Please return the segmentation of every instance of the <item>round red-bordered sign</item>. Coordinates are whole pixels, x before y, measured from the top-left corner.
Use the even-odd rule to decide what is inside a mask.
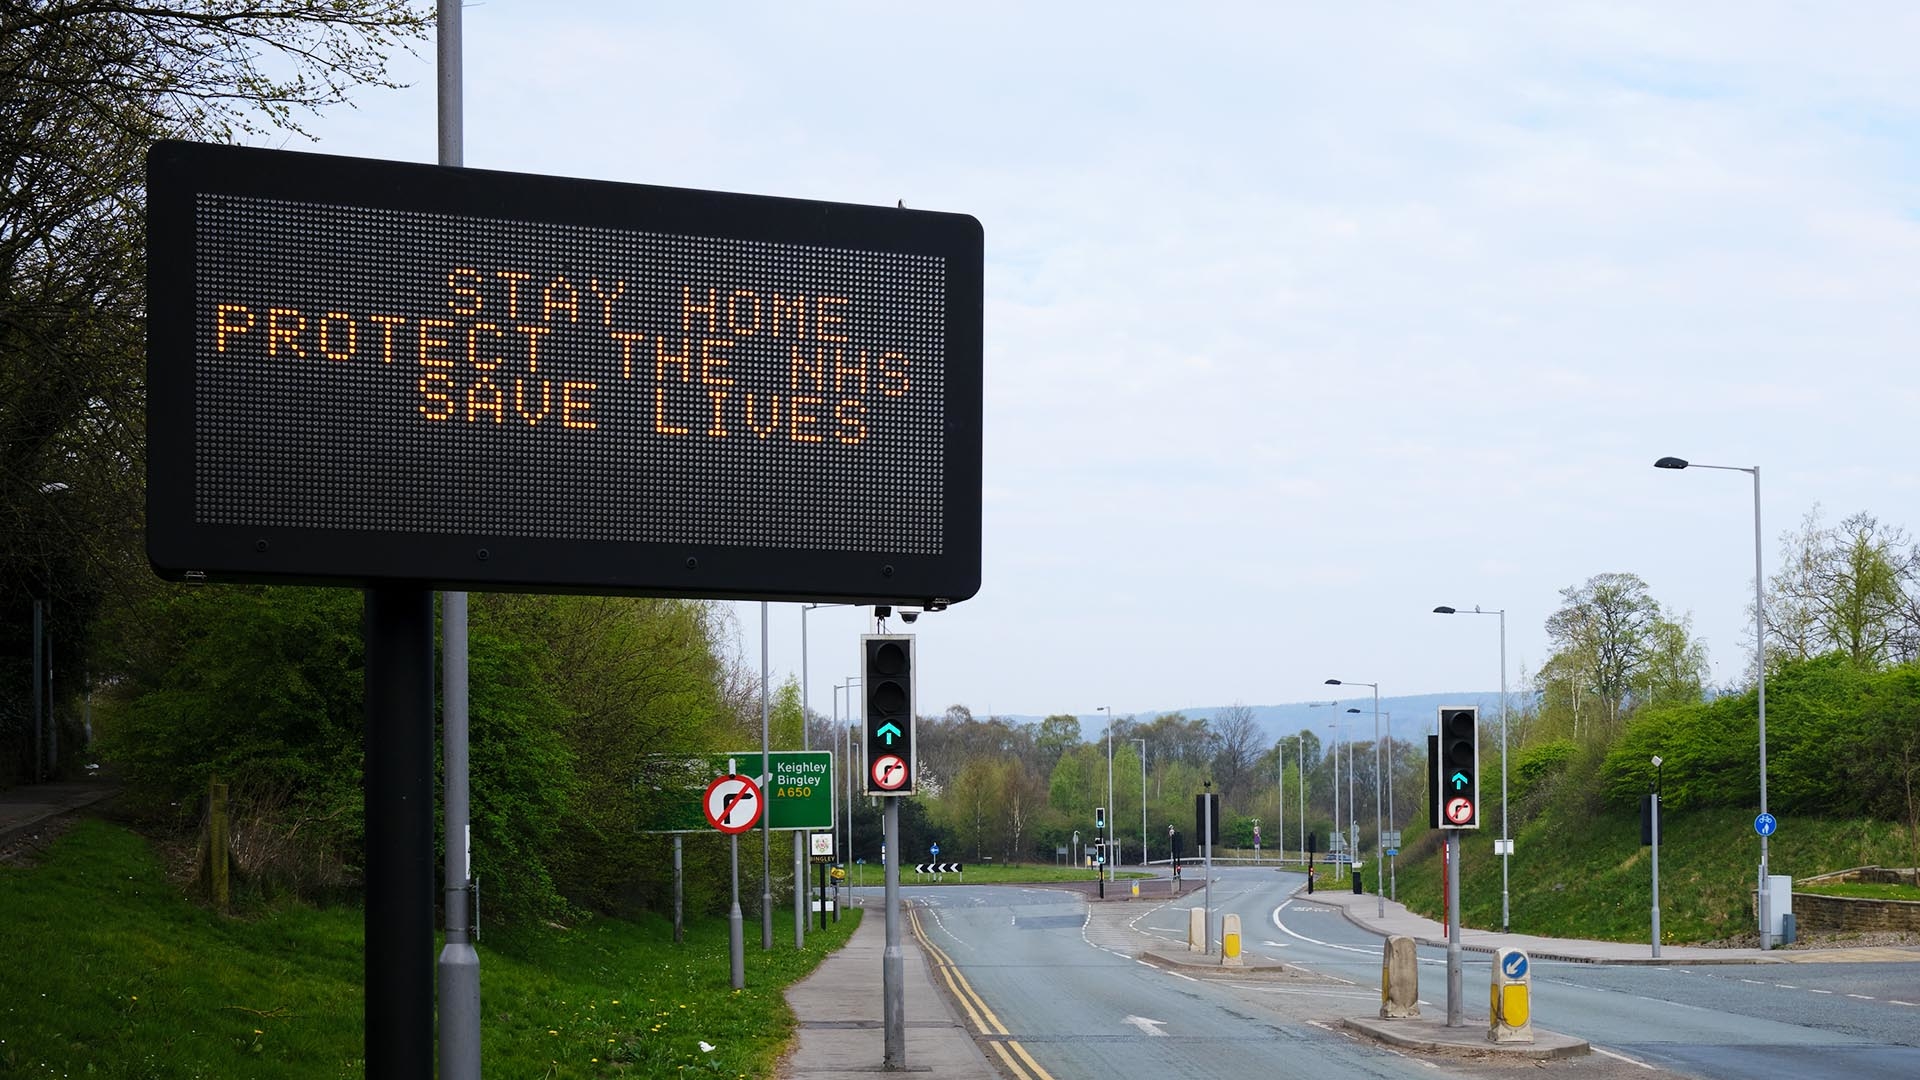
[[[1475,815],[1474,803],[1470,799],[1463,797],[1454,797],[1448,799],[1445,805],[1444,813],[1448,822],[1455,825],[1463,825],[1471,822]]]
[[[757,823],[764,808],[764,802],[759,786],[750,778],[742,774],[717,777],[707,788],[702,803],[703,813],[713,828],[727,834],[745,833]]]
[[[905,787],[909,774],[904,760],[897,755],[887,754],[875,758],[870,771],[873,784],[876,789],[883,791],[893,791]]]

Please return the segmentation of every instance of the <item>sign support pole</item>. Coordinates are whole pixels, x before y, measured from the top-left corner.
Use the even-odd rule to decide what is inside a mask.
[[[431,590],[414,585],[389,583],[365,591],[365,754],[366,844],[364,942],[364,1016],[366,1075],[370,1080],[409,1079],[433,1075],[434,1022],[433,828],[433,618]]]
[[[1447,908],[1447,1028],[1459,1028],[1463,1026],[1463,973],[1460,937],[1460,834],[1458,830],[1445,830],[1447,854],[1448,903]]]
[[[731,987],[737,991],[745,987],[744,969],[743,917],[739,899],[739,841],[736,833],[730,837],[731,857],[731,902],[729,914],[729,942]]]
[[[792,834],[794,844],[793,859],[794,884],[793,889],[794,943],[796,949],[804,949],[807,924],[806,903],[806,831],[794,830]]]
[[[673,894],[673,910],[674,944],[682,944],[684,939],[684,921],[683,910],[684,888],[683,857],[683,836],[676,832],[672,838]]]

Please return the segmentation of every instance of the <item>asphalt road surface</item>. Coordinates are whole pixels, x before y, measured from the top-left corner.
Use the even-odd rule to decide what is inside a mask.
[[[1381,939],[1295,891],[1303,877],[1270,869],[1234,868],[1215,871],[1213,911],[1241,916],[1246,953],[1283,961],[1284,976],[1201,980],[1138,960],[1146,947],[1184,947],[1189,909],[1202,902],[1199,894],[1169,901],[1144,882],[1140,900],[1089,904],[1082,896],[1043,887],[946,887],[903,890],[919,905],[921,925],[1007,1032],[1049,1077],[1069,1078],[1286,1076],[1351,1077],[1512,1076],[1521,1071],[1577,1078],[1689,1076],[1747,1080],[1769,1076],[1858,1080],[1920,1077],[1920,964],[1786,964],[1679,967],[1616,967],[1534,961],[1534,1019],[1536,1026],[1590,1040],[1596,1052],[1585,1058],[1541,1063],[1517,1058],[1417,1054],[1380,1045],[1340,1030],[1340,1017],[1375,1015],[1379,1004]],[[1445,1015],[1445,950],[1421,950],[1422,1011]],[[1468,1025],[1484,1031],[1488,957],[1468,953],[1464,980]]]

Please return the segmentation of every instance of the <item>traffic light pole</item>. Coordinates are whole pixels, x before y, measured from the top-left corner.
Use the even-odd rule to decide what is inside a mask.
[[[1460,832],[1449,828],[1445,833],[1448,893],[1447,914],[1447,1028],[1463,1027],[1463,973],[1460,937]]]
[[[892,855],[884,864],[885,944],[883,958],[883,1020],[884,1036],[883,1069],[892,1071],[905,1070],[904,964],[901,940],[899,881],[900,858],[898,797],[884,797],[883,802],[883,832],[887,849]]]

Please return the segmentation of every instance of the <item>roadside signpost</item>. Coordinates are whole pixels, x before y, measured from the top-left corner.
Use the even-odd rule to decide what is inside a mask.
[[[834,775],[833,751],[772,751],[768,753],[769,773],[763,776],[750,775],[758,767],[762,753],[753,751],[650,760],[636,786],[651,789],[649,797],[640,800],[648,814],[638,823],[639,831],[653,833],[705,833],[716,827],[703,814],[701,796],[714,777],[732,774],[731,761],[761,789],[770,830],[820,832],[836,827],[836,799],[832,789]]]
[[[433,863],[433,589],[948,606],[978,592],[981,561],[983,229],[967,215],[678,189],[163,140],[147,154],[147,556],[168,581],[319,584],[366,589],[366,1054],[368,1075],[425,1075],[433,1046],[433,887],[417,868]],[[913,791],[910,711],[902,734],[900,794]],[[769,823],[783,800],[778,780],[760,787]],[[886,1067],[906,1067],[890,1024]]]
[[[1774,815],[1767,813],[1761,813],[1754,819],[1754,829],[1759,836],[1770,837],[1777,831],[1778,822]]]
[[[718,776],[709,786],[703,796],[702,806],[706,819],[711,827],[724,834],[735,835],[746,832],[759,822],[765,806],[765,801],[757,784],[745,775]]]

